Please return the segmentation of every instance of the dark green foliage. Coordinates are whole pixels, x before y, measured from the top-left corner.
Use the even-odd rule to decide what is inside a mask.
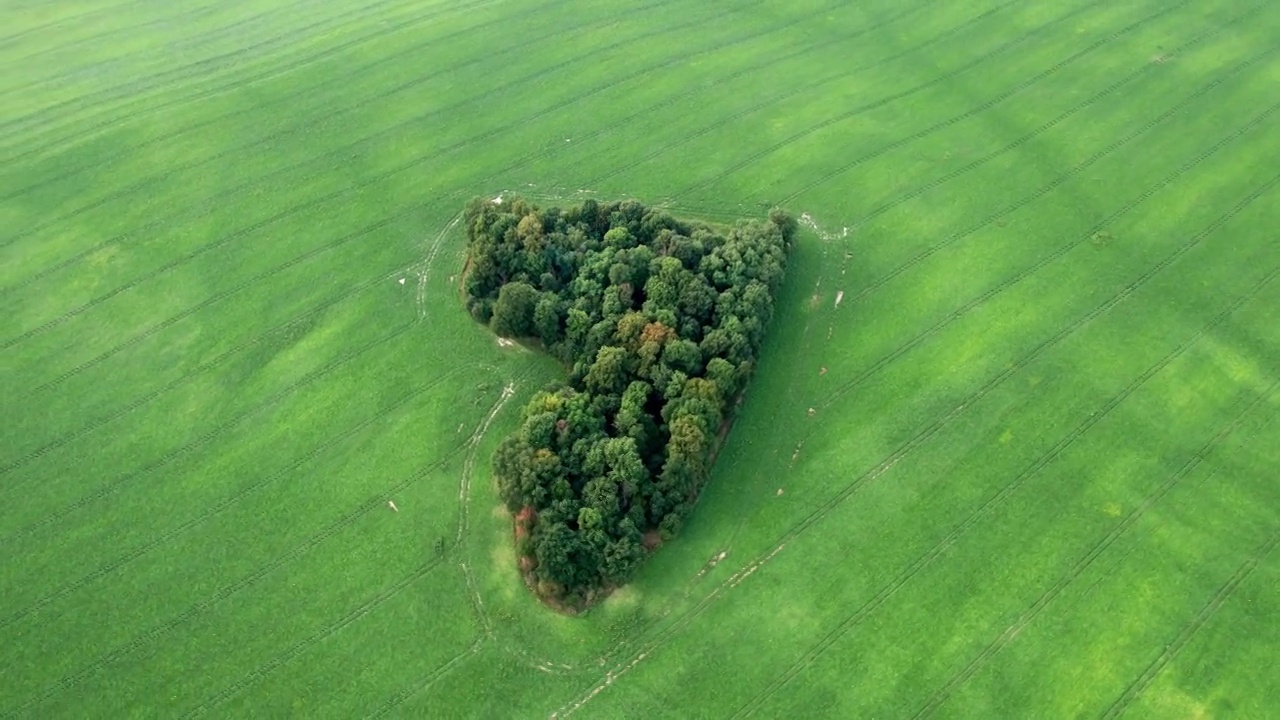
[[[527,336],[533,334],[535,327],[535,311],[541,295],[532,285],[517,281],[508,283],[502,286],[496,300],[492,306],[492,315],[489,321],[490,327],[495,334],[504,337]]]
[[[708,476],[715,445],[734,400],[746,386],[773,310],[773,297],[780,284],[797,222],[779,210],[768,219],[723,227],[682,221],[633,201],[604,204],[589,200],[579,207],[540,209],[518,198],[496,203],[476,198],[466,209],[470,263],[466,284],[468,310],[500,336],[536,338],[569,369],[566,383],[537,394],[523,410],[522,426],[502,443],[493,457],[499,489],[509,509],[531,519],[520,549],[540,591],[572,606],[588,602],[607,589],[626,582],[645,555],[643,533],[655,530],[665,539],[676,532]]]

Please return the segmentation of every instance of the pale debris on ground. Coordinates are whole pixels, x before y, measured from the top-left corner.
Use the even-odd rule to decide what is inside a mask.
[[[703,576],[711,569],[717,566],[719,562],[723,561],[727,557],[728,551],[720,551],[717,555],[712,556],[709,560],[695,576],[695,580]]]
[[[839,240],[848,237],[850,230],[848,227],[842,227],[839,233],[826,232],[808,212],[800,214],[799,223],[810,229],[824,241]]]
[[[398,512],[398,509],[394,501],[389,500],[388,503],[388,507],[395,512]]]
[[[842,301],[844,295],[844,291],[838,291],[835,301],[835,307],[838,308]]]

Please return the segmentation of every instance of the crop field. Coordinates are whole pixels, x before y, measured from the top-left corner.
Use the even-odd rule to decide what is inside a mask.
[[[1142,717],[1266,717],[1280,692],[1280,139],[1280,4],[1263,0],[951,0],[637,0],[347,0],[53,0],[0,6],[0,717]],[[564,617],[539,604],[522,584],[489,459],[530,395],[563,372],[548,356],[502,344],[467,315],[459,295],[465,200],[514,193],[546,205],[632,197],[687,217],[729,222],[785,206],[804,226],[755,378],[695,514],[629,585],[583,616]]]

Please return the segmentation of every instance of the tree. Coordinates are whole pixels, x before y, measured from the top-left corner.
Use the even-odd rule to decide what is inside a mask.
[[[562,309],[562,301],[555,292],[545,291],[542,292],[534,309],[532,322],[534,331],[544,344],[549,347],[559,342],[563,338],[562,323],[563,318]]]
[[[498,489],[508,508],[519,516],[518,546],[522,568],[539,594],[576,607],[627,581],[645,557],[644,534],[656,530],[666,539],[675,535],[706,481],[718,432],[749,379],[782,281],[787,252],[799,226],[789,215],[775,210],[766,221],[742,222],[730,228],[683,221],[637,202],[605,203],[589,200],[577,207],[543,209],[511,196],[498,203],[474,199],[465,210],[470,265],[464,286],[468,311],[506,337],[537,337],[567,368],[566,380],[534,395],[523,409],[519,428],[497,446],[493,460]]]
[[[677,339],[665,345],[662,354],[662,361],[674,370],[679,370],[690,376],[697,375],[703,371],[702,352],[697,344],[689,340]]]
[[[592,579],[590,569],[581,567],[581,542],[578,535],[563,522],[540,522],[536,529],[534,543],[538,574],[545,580],[566,588],[580,587]]]
[[[541,296],[534,287],[524,282],[511,282],[502,286],[493,305],[492,316],[489,323],[494,333],[501,337],[526,337],[534,334],[534,313]]]
[[[596,394],[605,394],[616,395],[621,394],[628,381],[627,365],[628,361],[628,354],[624,348],[613,346],[607,346],[600,349],[596,359],[584,380],[584,384],[588,390]]]

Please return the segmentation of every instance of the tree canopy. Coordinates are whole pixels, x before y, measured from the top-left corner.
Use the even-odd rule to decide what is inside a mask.
[[[500,493],[519,524],[517,539],[522,568],[540,596],[573,608],[586,604],[629,579],[648,552],[646,535],[667,539],[677,531],[707,479],[714,450],[733,406],[749,380],[771,316],[797,224],[789,215],[775,210],[767,220],[743,221],[729,227],[677,219],[662,210],[630,201],[541,209],[517,197],[493,202],[478,198],[468,204],[465,215],[469,256],[465,285],[468,311],[500,336],[536,340],[567,367],[567,379],[536,394],[523,410],[521,426],[495,451],[494,467]]]

